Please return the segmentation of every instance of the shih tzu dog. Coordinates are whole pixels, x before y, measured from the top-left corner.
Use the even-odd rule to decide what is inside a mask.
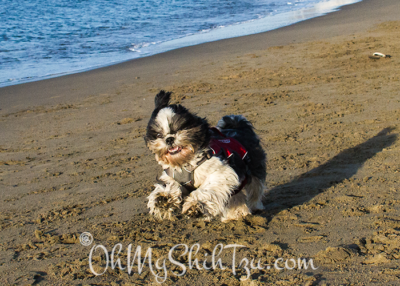
[[[146,145],[155,155],[156,160],[164,170],[148,199],[148,206],[151,214],[161,219],[173,219],[173,214],[181,213],[191,217],[201,217],[208,221],[221,214],[223,221],[236,220],[249,214],[253,211],[263,208],[262,199],[264,192],[264,184],[266,177],[266,155],[260,144],[260,140],[253,130],[252,124],[240,115],[234,115],[224,116],[213,129],[206,120],[190,112],[180,104],[170,104],[171,92],[160,91],[155,98],[155,108],[149,121],[145,138]]]

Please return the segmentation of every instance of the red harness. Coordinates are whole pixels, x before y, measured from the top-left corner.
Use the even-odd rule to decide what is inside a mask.
[[[228,159],[230,157],[234,154],[234,152],[238,154],[243,161],[247,155],[247,152],[243,145],[239,143],[236,139],[229,137],[227,137],[215,127],[213,127],[210,129],[217,133],[224,139],[211,138],[209,146],[212,150],[214,155],[218,154],[222,150],[224,151]]]

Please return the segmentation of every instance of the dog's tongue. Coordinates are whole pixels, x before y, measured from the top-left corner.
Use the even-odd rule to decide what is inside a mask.
[[[175,152],[179,150],[179,146],[175,146],[177,147],[171,148],[170,147],[169,152]]]

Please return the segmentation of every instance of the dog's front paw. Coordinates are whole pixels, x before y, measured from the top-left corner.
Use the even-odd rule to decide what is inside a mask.
[[[182,213],[192,218],[202,218],[208,221],[211,220],[212,216],[206,204],[190,196],[185,200],[185,201],[182,208]]]
[[[171,190],[170,188],[161,186],[162,185],[157,185],[156,188],[149,196],[148,208],[150,209],[150,214],[151,214],[160,219],[166,219],[173,220],[173,213],[179,213],[181,206],[182,199],[181,198],[181,194],[179,190]]]

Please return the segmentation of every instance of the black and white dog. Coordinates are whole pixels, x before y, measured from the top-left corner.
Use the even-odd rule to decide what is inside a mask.
[[[178,104],[170,104],[171,92],[160,91],[155,98],[155,108],[149,121],[145,138],[146,145],[155,155],[156,160],[164,170],[155,189],[148,197],[148,205],[151,214],[161,219],[173,219],[173,213],[181,212],[191,217],[202,217],[207,220],[222,214],[222,221],[236,220],[249,214],[254,210],[263,209],[262,199],[264,192],[264,184],[266,177],[266,155],[260,144],[260,140],[253,130],[252,124],[240,115],[231,115],[223,117],[218,123],[215,129],[210,127],[206,119],[189,112],[186,108]]]

